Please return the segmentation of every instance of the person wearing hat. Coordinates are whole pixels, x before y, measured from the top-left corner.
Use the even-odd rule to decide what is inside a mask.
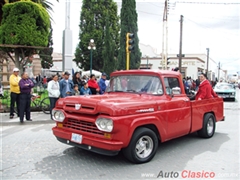
[[[105,83],[107,75],[105,72],[103,72],[101,78],[98,83],[98,84],[100,88],[99,94],[104,94],[106,89],[106,83]]]
[[[65,97],[74,95],[74,86],[73,81],[69,79],[69,77],[70,73],[66,71],[64,74],[63,80],[62,78],[59,83],[60,87],[60,95],[62,98],[66,98]]]
[[[13,74],[11,75],[9,79],[10,87],[10,95],[11,99],[10,108],[10,118],[11,120],[14,116],[14,110],[15,104],[16,102],[17,112],[17,116],[19,116],[19,99],[20,91],[19,82],[21,78],[19,75],[19,70],[18,68],[14,68],[13,70]]]

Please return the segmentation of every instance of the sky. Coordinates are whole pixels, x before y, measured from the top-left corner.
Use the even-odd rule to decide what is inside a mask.
[[[169,0],[168,29],[168,54],[173,53],[178,54],[179,50],[180,30],[180,15],[184,16],[183,22],[182,49],[182,53],[185,54],[197,53],[198,54],[207,53],[206,48],[209,48],[209,57],[216,62],[216,67],[220,61],[221,68],[228,71],[228,73],[233,73],[240,72],[240,0]],[[165,0],[136,0],[136,8],[138,15],[138,35],[140,43],[152,46],[160,54],[162,50],[162,32],[164,4]],[[52,0],[54,12],[52,13],[53,21],[53,32],[54,52],[62,52],[62,35],[65,28],[65,4],[66,0],[62,0],[58,3]],[[79,31],[80,13],[82,4],[82,0],[71,0],[70,27],[73,34],[73,55],[79,40]],[[120,16],[121,4],[121,0],[114,0],[119,6],[118,12]]]

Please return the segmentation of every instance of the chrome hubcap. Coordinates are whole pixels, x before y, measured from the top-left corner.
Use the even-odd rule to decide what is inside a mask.
[[[136,155],[140,158],[145,158],[149,156],[153,150],[153,141],[151,137],[147,136],[143,136],[137,141],[135,149]]]
[[[210,118],[207,125],[207,131],[209,135],[212,134],[214,126],[213,123],[214,125],[213,120],[214,119]]]

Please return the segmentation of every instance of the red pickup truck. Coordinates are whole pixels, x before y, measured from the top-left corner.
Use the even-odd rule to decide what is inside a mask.
[[[211,138],[215,132],[215,123],[224,120],[223,111],[223,102],[222,98],[215,98],[203,100],[196,100],[190,101],[189,97],[185,94],[184,87],[181,76],[178,72],[170,71],[128,70],[130,71],[118,71],[111,74],[110,82],[104,95],[79,96],[75,96],[59,99],[53,112],[53,117],[56,122],[56,126],[52,128],[53,133],[60,142],[98,153],[111,156],[116,155],[122,150],[126,158],[134,163],[144,163],[150,161],[154,156],[157,150],[159,142],[163,142],[195,132],[202,137],[207,138]]]

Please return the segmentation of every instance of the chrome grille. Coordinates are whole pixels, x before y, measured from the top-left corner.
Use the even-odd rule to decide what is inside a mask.
[[[94,123],[81,120],[70,119],[69,118],[67,122],[63,124],[63,127],[76,130],[84,132],[92,133],[95,134],[104,135],[104,133],[98,129]]]

